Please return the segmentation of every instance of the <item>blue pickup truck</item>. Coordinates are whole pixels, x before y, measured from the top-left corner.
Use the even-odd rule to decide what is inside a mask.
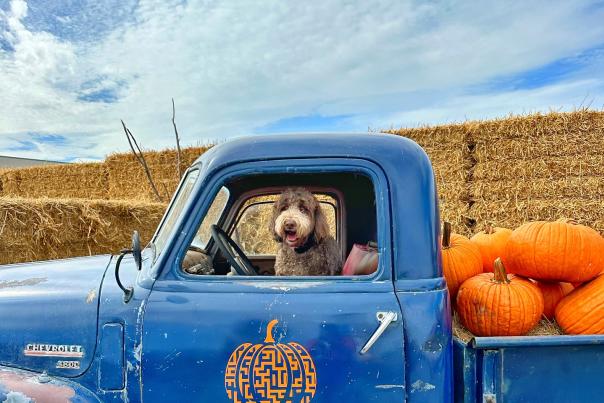
[[[604,401],[604,336],[571,336],[455,339],[452,335],[451,306],[440,263],[438,203],[432,168],[426,153],[411,140],[391,135],[328,135],[255,136],[221,144],[204,153],[186,172],[151,242],[142,249],[136,233],[131,247],[118,256],[95,256],[0,267],[0,402],[233,402],[237,403],[312,402],[590,402]],[[377,267],[368,273],[325,276],[275,276],[276,245],[266,223],[278,195],[289,187],[305,187],[318,198],[343,262],[356,245],[374,245],[379,257]]]

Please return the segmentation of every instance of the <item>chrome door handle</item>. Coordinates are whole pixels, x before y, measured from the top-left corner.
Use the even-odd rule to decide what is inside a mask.
[[[378,312],[376,315],[377,319],[380,324],[379,326],[373,334],[360,351],[360,354],[365,354],[373,345],[391,323],[397,320],[397,312],[387,311],[389,312]]]

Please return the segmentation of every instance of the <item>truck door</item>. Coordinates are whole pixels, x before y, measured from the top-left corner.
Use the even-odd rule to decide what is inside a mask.
[[[374,275],[358,277],[304,277],[189,275],[176,266],[156,280],[145,309],[142,360],[142,393],[144,402],[188,401],[203,402],[403,402],[406,394],[405,378],[404,326],[392,282],[388,193],[383,174],[375,165],[363,161],[362,171],[369,176],[382,197],[376,198],[378,223],[377,238],[380,252],[379,267]],[[200,211],[196,228],[207,224],[203,220],[220,189],[219,183],[214,186],[206,186],[205,194],[192,209]],[[306,172],[320,165],[323,173],[330,169],[347,169],[347,165],[299,162],[293,167],[288,163],[287,172]],[[180,261],[187,247],[179,246],[180,256]],[[190,234],[183,242],[188,245],[192,238]],[[184,227],[180,234],[189,232]]]

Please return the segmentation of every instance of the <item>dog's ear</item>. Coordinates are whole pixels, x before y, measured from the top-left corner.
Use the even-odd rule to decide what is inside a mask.
[[[315,210],[315,226],[314,233],[318,244],[319,243],[326,238],[330,236],[330,228],[325,215],[319,202],[318,204],[317,202]]]
[[[275,241],[280,243],[284,241],[283,240],[281,236],[275,231],[275,223],[278,216],[280,212],[280,198],[273,203],[272,210],[272,214],[271,218],[268,223],[268,228],[269,232],[273,237]]]

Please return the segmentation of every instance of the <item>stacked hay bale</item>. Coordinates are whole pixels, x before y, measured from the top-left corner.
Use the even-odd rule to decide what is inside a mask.
[[[571,113],[557,113],[541,114],[482,122],[479,129],[472,133],[473,153],[476,162],[473,168],[470,189],[472,200],[469,215],[475,219],[479,228],[484,221],[513,228],[530,220],[553,220],[563,217],[571,218],[604,232],[604,141],[604,112],[582,110]]]
[[[468,185],[470,169],[473,162],[469,147],[469,136],[475,128],[475,122],[458,125],[446,125],[413,129],[404,128],[386,131],[386,132],[410,138],[419,144],[427,153],[433,165],[438,192],[440,205],[441,220],[452,222],[455,232],[467,235],[471,234],[472,221],[468,218],[469,198],[469,190]]]
[[[144,240],[150,239],[165,209],[165,205],[156,203],[70,199],[34,199],[0,198],[0,264],[117,252],[124,247],[129,245],[132,232],[137,229]]]
[[[103,163],[79,163],[77,164],[63,164],[6,170],[0,173],[0,195],[9,195],[14,197],[31,198],[47,197],[56,198],[107,199],[108,180],[106,168]]]
[[[135,157],[130,153],[110,155],[105,162],[109,178],[108,199],[158,201],[153,192],[143,168]],[[169,201],[177,186],[179,181],[177,170],[177,154],[175,150],[145,152],[144,156],[150,170],[154,182],[163,201]],[[181,161],[181,166],[183,170],[189,167],[202,153],[210,147],[190,147],[182,150]]]
[[[138,230],[144,243],[151,238],[179,181],[176,165],[177,158],[175,150],[166,151],[144,153],[152,175],[163,196],[161,203],[157,203],[149,185],[143,169],[131,154],[115,154],[103,163],[79,163],[6,170],[0,171],[0,264],[105,253],[115,253],[129,245],[132,231]],[[182,168],[186,169],[206,148],[197,147],[183,149]]]

